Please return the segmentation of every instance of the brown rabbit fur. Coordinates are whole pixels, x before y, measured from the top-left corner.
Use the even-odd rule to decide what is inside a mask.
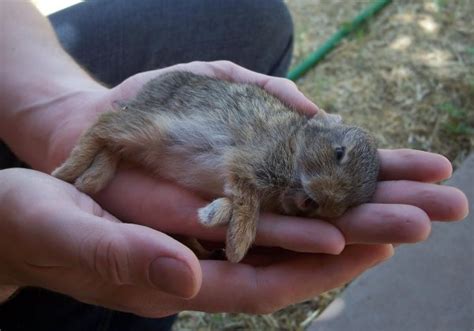
[[[121,110],[113,110],[102,114],[98,120],[82,137],[65,163],[53,172],[54,176],[74,184],[79,189],[87,193],[94,193],[104,188],[113,176],[120,160],[132,161],[159,175],[191,189],[220,197],[198,211],[200,222],[208,227],[227,223],[226,257],[233,262],[241,261],[254,240],[260,210],[266,210],[292,215],[314,217],[338,217],[348,208],[368,201],[374,194],[379,167],[375,142],[371,136],[359,128],[340,124],[340,117],[322,112],[310,119],[291,109],[275,97],[255,85],[229,82],[185,72],[170,72],[148,82],[134,99],[122,104]]]

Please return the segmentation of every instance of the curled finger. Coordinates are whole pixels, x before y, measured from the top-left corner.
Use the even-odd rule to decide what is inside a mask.
[[[359,206],[351,209],[341,217],[331,222],[337,226],[344,235],[347,244],[362,243],[368,244],[385,243],[412,243],[424,240],[428,237],[431,229],[431,223],[427,214],[419,208],[410,205],[394,204],[389,205],[372,203]]]
[[[431,220],[448,221],[464,220],[468,213],[468,202],[465,194],[461,191],[453,187],[403,180],[399,181],[387,181],[379,182],[373,201],[376,203],[393,204],[407,204],[415,206],[425,211]]]
[[[409,180],[425,182],[438,182],[446,179],[450,177],[452,173],[452,167],[450,162],[444,156],[437,154],[410,149],[396,149],[392,150],[384,149],[379,150],[380,164],[380,180]]]

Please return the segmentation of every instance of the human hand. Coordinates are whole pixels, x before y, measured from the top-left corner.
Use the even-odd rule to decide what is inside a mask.
[[[201,266],[190,250],[163,233],[142,226],[122,223],[97,205],[92,199],[78,191],[71,185],[36,171],[21,169],[9,169],[0,171],[0,250],[0,287],[25,286],[36,286],[66,294],[84,302],[149,316],[162,316],[182,310],[265,312],[285,300],[294,300],[292,296],[287,297],[288,288],[280,286],[292,284],[299,278],[310,276],[313,281],[312,292],[325,290],[343,282],[390,255],[391,247],[376,246],[370,249],[360,247],[351,249],[336,257],[314,256],[297,256],[286,263],[263,267],[230,264],[224,261],[201,261]],[[293,272],[293,268],[306,270],[306,274]],[[205,280],[201,288],[201,267]],[[269,263],[263,260],[254,264]],[[188,299],[199,292],[195,299]]]
[[[165,234],[143,226],[122,223],[105,211],[88,196],[78,191],[71,185],[36,171],[21,169],[0,170],[0,242],[0,287],[37,286],[60,292],[86,302],[108,306],[127,307],[127,303],[115,300],[112,294],[123,287],[132,286],[169,295],[189,298],[196,294],[201,284],[201,270],[196,257],[188,248]]]
[[[306,220],[266,214],[259,226],[257,244],[261,246],[279,245],[287,250],[272,249],[251,251],[243,264],[232,264],[222,261],[200,261],[203,268],[203,289],[213,289],[208,291],[201,290],[195,298],[184,303],[186,309],[200,310],[199,304],[207,301],[206,311],[223,311],[257,313],[269,313],[290,304],[308,299],[324,291],[350,280],[359,272],[370,268],[370,264],[362,265],[366,259],[388,257],[391,253],[390,247],[374,245],[359,245],[354,243],[372,244],[379,242],[403,243],[421,241],[430,233],[430,219],[449,220],[463,219],[467,212],[467,200],[458,189],[429,184],[450,176],[452,170],[448,161],[439,155],[409,150],[382,150],[380,183],[373,203],[355,208],[335,222],[348,244],[340,255],[308,254],[298,254],[289,250],[309,251],[318,249],[316,242],[320,243],[319,249],[327,248],[336,242],[337,235],[317,220]],[[159,195],[160,189],[152,190],[156,183],[148,179],[150,192],[155,192],[156,201],[143,201],[142,214],[157,210],[161,199],[166,199],[165,195]],[[183,211],[183,218],[176,221],[174,230],[195,232],[200,229],[193,228],[194,222],[185,222],[194,216]],[[205,237],[214,240],[223,240],[224,234],[206,232],[214,237]],[[172,300],[167,303],[173,307],[184,302]],[[156,224],[156,218],[150,217],[149,224]],[[140,175],[137,171],[135,180],[140,182]],[[169,197],[170,201],[180,196],[178,191],[176,196]],[[163,213],[173,213],[173,207]],[[119,185],[107,189],[119,189]],[[224,286],[220,285],[223,278],[225,279]],[[353,268],[361,267],[357,272]]]
[[[281,251],[276,254],[251,252],[246,264],[232,264],[225,261],[200,261],[200,267],[188,249],[162,233],[142,226],[121,223],[114,217],[103,210],[91,199],[68,184],[46,175],[28,170],[10,169],[0,171],[0,180],[3,184],[0,189],[0,261],[3,267],[0,276],[0,285],[37,286],[64,293],[82,301],[146,316],[163,316],[187,309],[206,311],[222,311],[256,313],[268,313],[292,303],[306,299],[346,282],[373,265],[388,258],[393,253],[390,245],[350,245],[339,255],[315,254],[303,254]],[[181,261],[187,270],[176,270],[166,257],[165,268],[158,269],[158,277],[153,278],[148,265],[157,258],[166,256]],[[187,297],[199,292],[193,299],[180,298],[169,292]]]

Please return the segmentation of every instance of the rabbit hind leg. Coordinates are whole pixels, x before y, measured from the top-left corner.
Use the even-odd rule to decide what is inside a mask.
[[[104,148],[96,155],[91,165],[75,180],[74,185],[81,191],[90,194],[95,193],[104,188],[113,177],[120,159],[119,155]]]
[[[52,172],[52,176],[70,183],[74,183],[88,168],[92,163],[97,154],[102,150],[102,146],[96,138],[88,132],[81,139],[78,145],[74,147],[70,155],[66,161]]]
[[[102,114],[96,124],[87,131],[73,150],[69,158],[58,168],[51,175],[68,182],[73,183],[81,190],[88,193],[93,193],[103,188],[112,177],[121,158],[136,154],[147,146],[153,146],[159,139],[161,132],[159,127],[154,126],[150,115],[142,112],[107,112]]]

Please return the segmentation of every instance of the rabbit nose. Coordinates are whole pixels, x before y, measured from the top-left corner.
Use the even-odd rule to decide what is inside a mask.
[[[296,205],[300,211],[314,211],[318,209],[319,208],[319,204],[314,200],[312,198],[305,196],[307,197],[302,197],[298,199],[296,199]]]
[[[339,203],[337,203],[333,201],[325,200],[321,207],[318,211],[319,216],[329,218],[336,218],[340,216],[344,213],[347,208]]]

